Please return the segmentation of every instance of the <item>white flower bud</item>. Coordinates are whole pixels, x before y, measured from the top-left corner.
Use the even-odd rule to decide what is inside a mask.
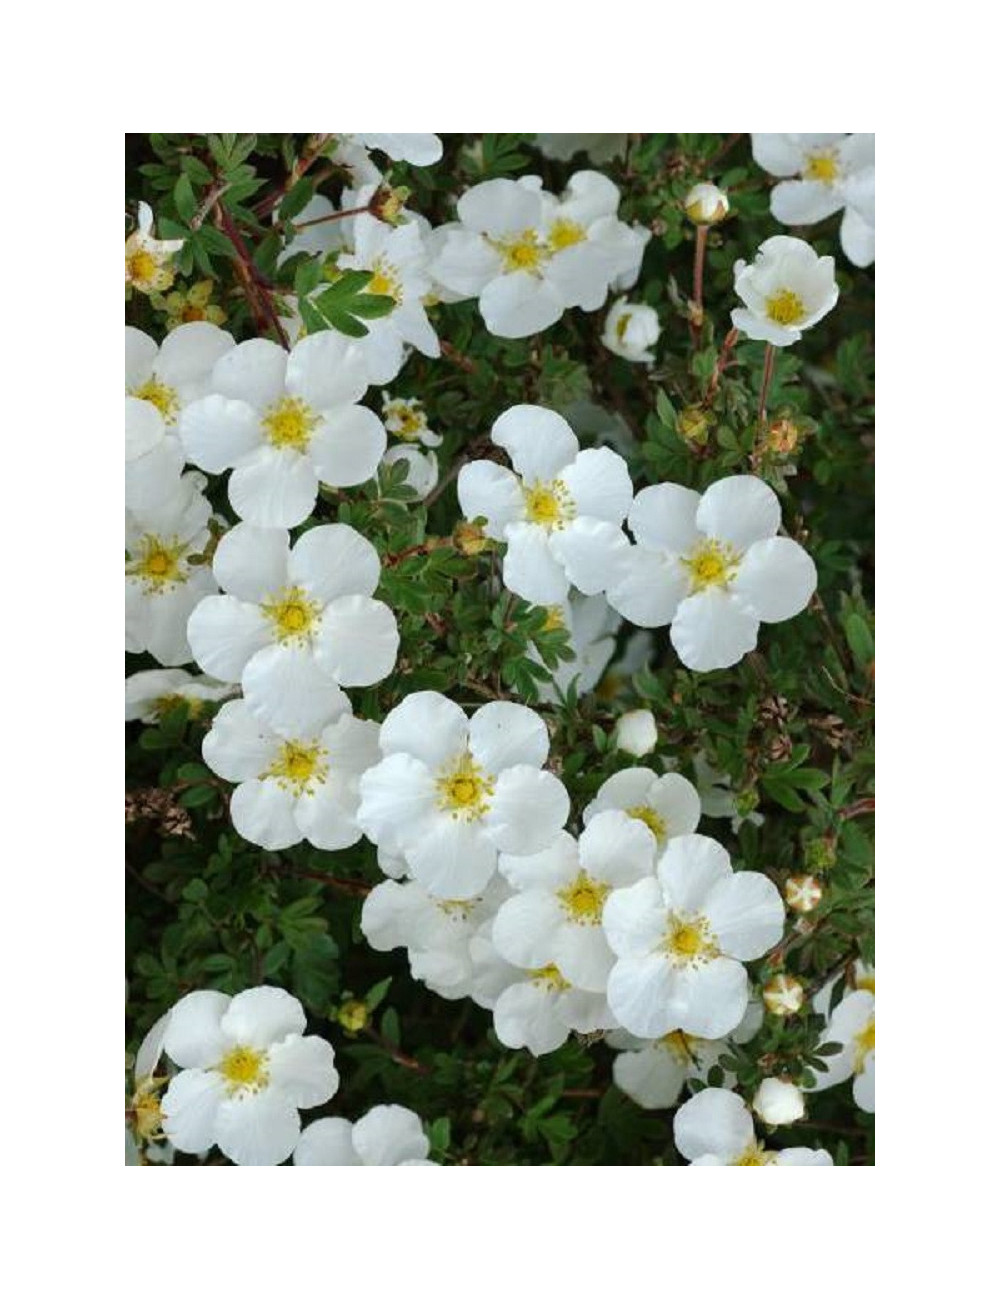
[[[796,1085],[788,1081],[775,1078],[767,1078],[762,1081],[753,1099],[752,1106],[757,1115],[766,1123],[772,1125],[781,1125],[793,1123],[802,1118],[806,1112],[802,1092]]]
[[[657,729],[653,714],[648,710],[635,710],[622,715],[615,726],[614,741],[617,748],[637,757],[642,757],[654,750],[657,743]]]
[[[713,225],[723,220],[729,211],[729,202],[726,193],[713,184],[704,182],[695,185],[689,192],[684,201],[685,213],[692,222],[699,225]]]
[[[609,350],[629,361],[650,362],[655,359],[651,350],[660,335],[660,324],[656,311],[651,307],[641,304],[630,304],[623,298],[614,303],[608,314],[601,340]]]

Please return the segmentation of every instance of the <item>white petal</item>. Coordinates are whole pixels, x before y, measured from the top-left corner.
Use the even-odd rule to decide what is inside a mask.
[[[621,527],[615,524],[585,517],[578,517],[561,530],[554,531],[550,538],[550,550],[558,562],[563,565],[570,582],[587,595],[605,591],[619,582],[624,563],[630,552],[630,545]]]
[[[238,993],[231,1001],[222,1019],[221,1028],[234,1042],[259,1049],[266,1048],[285,1039],[288,1034],[302,1035],[306,1027],[305,1013],[299,1000],[283,989],[271,986],[261,986]]]
[[[278,344],[262,339],[252,339],[236,346],[217,361],[212,371],[212,387],[226,398],[241,399],[259,411],[263,411],[281,398],[285,389],[285,378],[288,355]]]
[[[524,495],[519,478],[510,469],[490,461],[479,460],[463,466],[459,474],[457,486],[459,501],[464,517],[470,520],[480,517],[485,518],[487,535],[497,540],[503,540],[508,525],[524,520],[525,510]]]
[[[753,1119],[741,1098],[729,1090],[710,1087],[699,1092],[679,1109],[674,1120],[674,1143],[681,1155],[691,1161],[706,1155],[717,1155],[725,1159],[736,1158],[754,1139]]]
[[[231,1001],[229,996],[213,990],[198,990],[184,996],[173,1008],[163,1041],[163,1049],[173,1062],[183,1069],[208,1067],[216,1064],[226,1052],[226,1039],[221,1027],[221,1021]]]
[[[512,985],[499,995],[494,1010],[494,1027],[498,1038],[505,1046],[513,1048],[526,1047],[536,1056],[555,1050],[567,1039],[570,1030],[555,1016],[553,995],[546,989],[533,983],[524,982]]]
[[[374,546],[351,526],[340,524],[328,524],[311,528],[295,542],[288,565],[289,582],[304,588],[312,598],[326,604],[338,597],[353,594],[372,596],[380,579],[380,561]]]
[[[468,189],[458,201],[458,215],[464,225],[494,237],[517,233],[537,226],[541,216],[541,202],[538,192],[509,179],[501,178],[481,183]]]
[[[239,523],[220,538],[213,560],[213,570],[222,589],[239,600],[258,604],[286,585],[288,575],[289,539],[286,529],[264,529],[245,523]]]
[[[752,544],[740,565],[733,588],[763,622],[774,623],[793,617],[805,609],[816,589],[817,575],[815,564],[807,552],[791,539],[778,537]]]
[[[843,198],[836,188],[820,181],[788,180],[778,184],[771,192],[771,211],[776,220],[785,225],[811,225],[823,220],[840,210],[843,205]]]
[[[423,885],[432,896],[448,900],[474,898],[486,887],[496,868],[497,850],[487,837],[479,823],[469,823],[442,813],[426,820],[421,835],[406,844],[406,855],[413,877]]]
[[[629,528],[642,547],[684,555],[698,539],[696,516],[701,499],[698,493],[671,483],[664,483],[642,489],[636,496],[628,515]]]
[[[387,605],[364,595],[345,595],[331,601],[324,612],[318,630],[315,650],[317,662],[343,686],[368,686],[385,679],[394,669],[399,645],[399,634],[395,617]]]
[[[525,855],[501,854],[498,865],[502,874],[517,890],[540,890],[549,892],[572,879],[579,871],[579,862],[577,842],[568,832],[560,831],[551,846],[535,854]]]
[[[226,1100],[220,1105],[216,1119],[216,1140],[221,1151],[237,1165],[272,1166],[280,1164],[292,1154],[300,1134],[300,1122],[297,1107],[279,1090],[270,1088],[258,1093]]]
[[[575,988],[585,992],[604,994],[610,972],[616,960],[603,932],[598,926],[575,924],[563,924],[555,936],[555,942],[550,957],[561,973]]]
[[[216,1140],[216,1122],[219,1109],[225,1095],[221,1077],[214,1072],[188,1068],[172,1079],[162,1101],[163,1129],[173,1145],[180,1151],[197,1154],[208,1151]]]
[[[580,838],[579,853],[581,866],[595,879],[619,887],[632,884],[645,876],[652,876],[657,848],[655,835],[643,822],[617,809],[608,809],[593,816]]]
[[[781,524],[781,508],[777,495],[765,482],[751,475],[736,475],[719,480],[711,485],[702,496],[697,512],[697,526],[707,536],[728,542],[739,550],[744,550],[754,542],[774,536]]]
[[[765,875],[755,872],[739,872],[715,885],[704,902],[704,912],[723,952],[742,961],[754,960],[762,956],[780,941],[784,926],[784,906],[776,886]]]
[[[724,1037],[737,1027],[746,1012],[749,999],[749,986],[746,971],[738,961],[721,957],[701,966],[675,969],[670,997],[670,1008],[677,1026],[685,1032],[701,1038],[714,1039]]]
[[[502,904],[493,923],[492,940],[498,952],[512,964],[529,969],[542,968],[555,960],[555,937],[567,918],[561,906],[552,893],[535,889],[519,894]]]
[[[381,420],[368,408],[357,406],[345,406],[328,411],[323,421],[313,434],[308,451],[320,482],[333,487],[353,486],[366,482],[375,476],[381,458],[387,448],[387,435]]]
[[[658,550],[651,550],[639,545],[631,547],[620,555],[616,576],[607,588],[608,603],[631,622],[640,627],[661,627],[671,622],[689,586],[687,574],[679,564]]]
[[[604,520],[616,525],[621,525],[632,504],[632,485],[627,466],[622,457],[608,447],[600,447],[581,451],[572,462],[559,472],[559,478],[565,485],[576,506],[578,515]]]
[[[247,780],[236,788],[230,800],[230,812],[234,828],[247,841],[272,851],[284,849],[300,842],[303,837],[294,817],[295,797],[291,791],[281,786],[274,780]]]
[[[490,773],[498,773],[511,766],[523,764],[539,767],[546,761],[549,749],[549,736],[545,724],[539,716],[527,707],[506,701],[495,701],[482,706],[472,716],[469,723],[469,748],[474,758]]]
[[[294,1152],[293,1163],[297,1166],[359,1165],[363,1163],[356,1153],[352,1140],[353,1126],[348,1120],[339,1117],[320,1119],[310,1124],[303,1130]]]
[[[253,656],[243,670],[242,681],[246,703],[256,717],[288,739],[316,735],[325,725],[350,708],[348,700],[332,677],[318,662],[310,648],[278,643],[266,646]]]
[[[867,222],[862,214],[849,206],[845,211],[840,230],[841,243],[845,254],[855,266],[863,268],[872,265],[875,259],[875,227]]]
[[[729,855],[721,844],[704,835],[692,834],[672,837],[657,867],[657,875],[671,907],[685,913],[697,912],[702,909],[712,890],[719,884],[732,878],[732,868]]]
[[[613,950],[621,956],[646,956],[658,948],[665,934],[667,911],[658,881],[650,877],[639,880],[636,884],[613,891],[606,901],[602,918],[603,927]]]
[[[360,840],[362,833],[356,819],[359,798],[353,784],[344,780],[333,764],[333,769],[324,782],[320,783],[309,795],[297,801],[294,814],[295,820],[304,837],[316,847],[328,851],[335,851],[352,846]]]
[[[558,413],[539,406],[522,404],[511,407],[494,422],[491,434],[494,443],[506,450],[516,471],[529,482],[540,481],[547,482],[560,476],[560,472],[576,458],[580,450],[579,443],[568,422]]]
[[[211,473],[220,473],[234,465],[261,444],[262,436],[258,412],[245,401],[229,399],[217,393],[195,401],[182,409],[178,423],[178,433],[188,461]]]
[[[759,619],[738,598],[724,591],[709,589],[685,599],[680,603],[671,626],[670,639],[682,663],[693,671],[708,671],[732,666],[757,645]]]
[[[259,777],[273,761],[278,745],[276,737],[255,718],[244,700],[232,700],[223,704],[202,744],[202,754],[205,762],[216,774],[229,781],[238,782]]]
[[[424,832],[426,823],[436,809],[437,793],[433,779],[425,764],[405,753],[393,753],[362,775],[360,782],[361,801],[357,815],[358,823],[374,843],[388,842],[390,848],[395,848],[400,839],[408,842]],[[388,718],[382,729],[382,739],[389,722]]]
[[[626,768],[608,778],[600,787],[595,798],[584,809],[582,816],[585,827],[597,813],[611,809],[622,810],[649,802],[649,795],[657,776],[651,769],[643,767]]]
[[[271,629],[257,604],[248,604],[231,596],[206,596],[193,611],[188,622],[188,637],[194,659],[205,672],[224,682],[239,682],[244,668],[255,653],[270,643]]]
[[[286,1038],[276,1043],[270,1050],[268,1056],[268,1070],[272,1087],[279,1089],[299,1108],[318,1106],[330,1100],[339,1085],[339,1076],[334,1064],[334,1050],[326,1040],[317,1036],[302,1037],[297,1033],[290,1033]]]
[[[304,521],[315,506],[317,490],[317,475],[309,459],[292,450],[263,445],[245,459],[232,473],[229,483],[229,498],[234,510],[243,519],[264,528],[290,528]]]
[[[314,410],[321,411],[356,402],[362,397],[367,387],[367,376],[364,361],[359,349],[335,331],[327,330],[305,337],[292,348],[287,364],[287,389],[303,399]]]
[[[798,136],[785,133],[753,133],[751,138],[752,142],[752,155],[758,166],[776,176],[791,176],[801,171],[804,163],[804,150]]]
[[[430,1144],[423,1130],[420,1119],[413,1111],[398,1105],[380,1105],[374,1107],[354,1125],[353,1140],[355,1148],[365,1165],[397,1165],[411,1161],[423,1161],[430,1151]]]
[[[157,343],[149,336],[137,328],[125,325],[125,389],[141,386],[151,375],[158,351]]]
[[[626,1051],[616,1054],[612,1067],[613,1079],[618,1088],[644,1109],[672,1108],[676,1103],[688,1076],[684,1065],[672,1051],[658,1047],[650,1047],[640,1051]]]
[[[568,818],[570,808],[569,797],[562,783],[552,774],[527,765],[508,767],[498,777],[490,808],[484,820],[490,839],[502,852],[520,855],[536,853],[552,844]]]
[[[562,565],[554,556],[551,544],[552,535],[538,524],[519,522],[510,525],[507,530],[508,549],[503,562],[503,584],[511,591],[534,604],[547,605],[560,603],[565,599],[569,588],[569,581]]]
[[[645,955],[620,957],[608,977],[607,995],[609,1006],[622,1027],[641,1037],[650,1038],[659,1037],[679,1027],[671,1000],[674,973],[665,957],[657,952]]]
[[[431,768],[435,768],[463,752],[467,747],[469,731],[468,721],[463,710],[448,698],[434,691],[419,691],[408,694],[385,718],[380,735],[380,745],[384,754],[405,753],[419,758]]]
[[[164,440],[164,422],[160,411],[150,402],[126,395],[125,402],[125,458],[127,462],[136,460],[144,456]]]
[[[193,321],[181,325],[168,333],[161,346],[155,367],[157,378],[189,397],[201,396],[206,390],[210,375],[215,363],[235,346],[233,336],[213,323],[205,321]]]

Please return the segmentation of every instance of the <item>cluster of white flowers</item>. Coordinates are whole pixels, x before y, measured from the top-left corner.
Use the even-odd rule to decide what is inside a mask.
[[[327,1104],[338,1090],[340,1080],[332,1046],[319,1036],[306,1035],[306,1017],[300,1001],[281,989],[265,985],[230,997],[210,989],[187,994],[151,1028],[135,1059],[135,1088],[131,1102],[134,1134],[141,1140],[147,1160],[165,1139],[171,1150],[204,1156],[215,1146],[236,1165],[278,1166],[291,1156],[296,1165],[369,1164],[374,1165],[429,1164],[430,1145],[417,1115],[402,1106],[376,1106],[354,1125],[342,1118],[320,1119],[302,1129],[299,1111]],[[159,1074],[162,1056],[168,1057],[172,1067]]]
[[[493,426],[492,441],[509,455],[513,470],[486,459],[463,466],[458,482],[459,500],[467,519],[484,518],[487,536],[506,543],[502,577],[508,589],[534,603],[550,606],[564,603],[571,584],[584,594],[606,593],[609,606],[640,627],[671,625],[671,641],[684,665],[699,672],[732,666],[756,646],[761,622],[781,622],[803,611],[816,589],[816,567],[799,543],[777,535],[781,522],[779,498],[767,484],[752,476],[734,476],[717,481],[703,495],[669,482],[643,489],[635,497],[625,461],[608,447],[582,450],[564,417],[540,407],[518,406],[504,413]],[[626,519],[634,541],[630,541],[622,527]]]

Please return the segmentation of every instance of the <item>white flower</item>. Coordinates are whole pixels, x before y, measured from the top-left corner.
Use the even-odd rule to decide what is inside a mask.
[[[499,907],[491,937],[500,955],[517,967],[535,969],[554,964],[564,978],[585,991],[604,993],[615,958],[600,925],[606,901],[613,891],[652,875],[657,848],[654,834],[641,822],[613,809],[595,816],[577,841],[563,831],[549,850],[530,856],[500,855],[500,871],[518,892]]]
[[[353,528],[342,524],[321,525],[307,530],[290,549],[288,532],[240,523],[220,539],[211,567],[224,594],[203,600],[192,615],[187,630],[195,661],[220,681],[241,682],[249,707],[265,721],[305,728],[321,709],[342,703],[341,686],[368,686],[384,679],[394,668],[399,641],[395,616],[385,603],[371,598],[381,575],[377,550]]]
[[[549,605],[564,601],[571,583],[587,595],[602,592],[615,577],[618,565],[629,549],[621,525],[632,499],[632,486],[624,459],[608,448],[582,450],[568,423],[557,413],[532,405],[518,405],[503,413],[492,426],[492,441],[509,454],[515,473],[491,461],[476,461],[462,467],[458,480],[459,501],[466,519],[486,518],[486,535],[508,543],[503,565],[503,582],[508,589],[536,604]]]
[[[125,284],[147,294],[168,289],[173,282],[174,276],[172,265],[174,255],[183,245],[183,239],[160,240],[152,236],[153,218],[151,207],[143,201],[138,204],[138,228],[125,240]]]
[[[168,434],[161,414],[150,402],[126,395],[125,402],[125,506],[128,511],[139,512],[162,509],[179,491],[184,460],[183,451],[177,438]]]
[[[192,659],[185,629],[191,612],[203,597],[218,590],[210,566],[190,564],[191,557],[200,555],[209,541],[208,521],[212,510],[202,491],[203,476],[189,472],[180,479],[178,489],[160,508],[140,514],[126,511],[125,619],[127,652],[147,651],[164,666],[176,666]]]
[[[583,810],[583,819],[585,826],[599,813],[612,809],[617,809],[642,822],[653,834],[661,851],[665,848],[670,838],[689,835],[696,830],[701,814],[699,795],[689,781],[673,772],[660,776],[649,768],[633,767],[614,774],[602,784],[593,800]]]
[[[382,393],[382,417],[387,431],[406,442],[413,443],[418,442],[429,448],[435,448],[441,445],[442,437],[429,429],[426,413],[419,398],[393,398],[387,393]]]
[[[615,726],[614,735],[614,743],[616,748],[637,757],[645,756],[656,748],[657,740],[657,731],[655,719],[651,711],[644,709],[630,711],[620,716]]]
[[[217,1145],[233,1163],[247,1165],[278,1165],[291,1155],[300,1135],[299,1109],[322,1105],[334,1095],[339,1083],[332,1046],[318,1036],[303,1037],[307,1022],[300,1002],[282,989],[261,986],[231,997],[209,990],[190,993],[173,1007],[164,1038],[164,1051],[182,1070],[170,1082],[162,1103],[164,1131],[178,1150],[199,1154]]]
[[[535,138],[539,148],[545,156],[560,161],[568,161],[578,152],[584,152],[596,163],[606,163],[625,153],[628,137],[625,133],[603,134],[537,133]]]
[[[339,267],[373,272],[366,291],[392,298],[395,305],[386,316],[367,321],[368,334],[354,343],[364,360],[370,384],[384,384],[394,379],[402,367],[405,357],[405,345],[412,345],[429,358],[440,356],[440,344],[423,307],[423,298],[430,292],[431,282],[427,269],[427,255],[418,225],[413,222],[394,228],[367,214],[356,217],[354,224],[354,252],[339,258]]]
[[[554,964],[542,968],[526,971],[499,994],[493,1009],[495,1031],[501,1043],[510,1048],[526,1047],[536,1057],[560,1048],[572,1031],[587,1034],[615,1027],[616,1023],[603,994],[584,991],[573,986]]]
[[[470,899],[481,893],[494,873],[499,852],[526,854],[541,851],[554,841],[569,814],[569,798],[559,779],[541,768],[548,754],[549,738],[543,721],[527,707],[503,701],[488,703],[468,718],[458,705],[434,691],[411,693],[384,718],[379,743],[385,758],[362,778],[359,821],[371,841],[403,854],[412,875],[434,896],[445,899]]]
[[[756,1140],[752,1116],[741,1098],[729,1090],[717,1088],[705,1088],[679,1108],[674,1119],[674,1143],[680,1153],[694,1165],[730,1165],[734,1166],[793,1165],[827,1166],[834,1164],[828,1152],[804,1147],[789,1148],[779,1151],[768,1151]]]
[[[814,1091],[823,1091],[854,1076],[853,1093],[856,1104],[868,1113],[874,1113],[875,1017],[875,999],[873,989],[859,988],[847,994],[828,1016],[828,1022],[819,1044],[841,1043],[841,1050],[833,1056],[824,1057],[827,1072],[816,1071]]]
[[[382,458],[381,466],[390,466],[402,462],[406,465],[405,484],[414,491],[420,500],[424,500],[438,483],[439,475],[437,456],[433,451],[423,452],[414,447],[397,445],[389,449]]]
[[[443,145],[438,135],[424,133],[368,134],[354,136],[368,148],[382,150],[390,159],[401,161],[417,166],[431,165],[441,159],[443,152]]]
[[[178,428],[188,459],[214,475],[232,467],[228,496],[238,516],[260,527],[288,528],[304,521],[314,508],[319,482],[338,487],[357,485],[373,477],[387,444],[384,426],[373,412],[356,404],[368,385],[365,361],[354,346],[335,331],[325,331],[300,340],[289,353],[266,339],[253,339],[240,344],[218,360],[212,372],[212,393],[183,408]]]
[[[838,299],[839,291],[834,274],[834,259],[828,256],[819,257],[806,241],[787,236],[772,236],[761,245],[753,262],[748,264],[742,258],[734,264],[734,289],[745,306],[731,311],[732,325],[752,339],[765,341],[775,346],[784,347],[799,341],[803,331],[815,324],[832,310]]]
[[[384,952],[399,947],[407,948],[412,976],[420,980],[440,996],[451,999],[469,996],[476,966],[470,946],[483,925],[492,921],[500,903],[511,894],[505,880],[494,876],[481,896],[469,899],[440,899],[432,896],[416,881],[387,880],[374,887],[365,899],[361,915],[361,930],[375,951]]]
[[[695,834],[672,838],[657,866],[656,877],[616,891],[605,905],[603,923],[610,945],[619,958],[607,982],[609,1004],[623,1027],[640,1037],[655,1038],[677,1029],[705,1038],[719,1038],[736,1028],[748,1008],[749,986],[743,962],[759,958],[778,942],[782,934],[784,911],[780,895],[770,879],[753,871],[734,873],[726,849],[707,837]]]
[[[573,592],[566,601],[549,607],[546,629],[560,627],[569,631],[569,644],[574,656],[568,660],[560,660],[556,668],[551,670],[552,682],[537,682],[538,697],[546,703],[556,703],[561,691],[564,695],[574,680],[578,698],[594,690],[615,650],[615,634],[621,622],[620,616],[611,610],[603,596],[586,596]],[[533,644],[527,654],[536,662],[543,662]]]
[[[397,1105],[377,1105],[355,1123],[342,1118],[325,1118],[313,1122],[304,1129],[294,1152],[293,1163],[298,1166],[321,1165],[367,1165],[376,1166],[433,1165],[437,1162],[426,1159],[430,1149],[430,1143],[424,1132],[419,1116],[407,1108]]]
[[[872,265],[875,255],[875,136],[871,134],[789,134],[753,133],[752,138],[753,155],[757,164],[775,176],[799,178],[783,180],[771,191],[771,212],[784,225],[797,226],[814,224],[844,209],[840,233],[843,249],[850,261],[860,267]]]
[[[764,1011],[759,1001],[752,1000],[745,1015],[736,1030],[728,1038],[709,1040],[676,1031],[653,1041],[638,1039],[621,1030],[608,1035],[609,1046],[622,1049],[615,1056],[612,1069],[615,1084],[638,1105],[646,1109],[670,1108],[675,1105],[688,1079],[706,1081],[709,1073],[732,1043],[746,1043],[760,1030]],[[736,1081],[727,1071],[725,1075],[727,1087]]]
[[[649,232],[624,225],[616,216],[620,195],[617,186],[597,172],[576,172],[561,199],[544,192],[538,176],[489,180],[469,189],[458,202],[459,227],[447,231],[431,269],[435,278],[449,290],[467,297],[477,296],[488,331],[501,337],[525,337],[553,325],[567,308],[577,306],[591,312],[603,305],[611,284],[635,279]]]
[[[791,1081],[775,1078],[765,1078],[759,1085],[752,1102],[753,1111],[768,1125],[777,1126],[793,1123],[803,1118],[805,1114],[804,1100],[801,1090]]]
[[[655,359],[652,350],[658,340],[661,328],[656,311],[651,307],[641,304],[632,304],[622,297],[614,303],[608,314],[601,340],[609,350],[627,360],[637,362],[651,362]]]
[[[357,819],[359,777],[378,760],[378,724],[353,718],[345,696],[340,705],[316,706],[310,727],[268,726],[256,719],[244,699],[224,703],[202,745],[203,759],[215,774],[237,784],[229,806],[234,827],[244,839],[273,851],[296,845],[304,838],[319,849],[334,850],[350,846],[362,838]]]
[[[607,589],[609,603],[631,621],[646,628],[671,623],[670,639],[682,662],[690,669],[704,671],[732,666],[756,646],[760,623],[781,622],[803,611],[816,588],[816,568],[810,556],[794,541],[776,535],[781,522],[780,500],[769,486],[753,476],[732,476],[713,483],[703,495],[668,482],[638,492],[627,521],[638,543],[619,559],[619,576]]]
[[[125,721],[141,720],[146,723],[154,723],[177,701],[185,700],[192,715],[196,715],[204,703],[219,701],[232,694],[232,688],[206,677],[196,677],[181,669],[164,669],[138,672],[125,679]]]
[[[723,220],[729,211],[729,201],[725,192],[713,184],[704,182],[694,185],[685,198],[683,206],[686,214],[693,223],[700,225],[713,225]]]

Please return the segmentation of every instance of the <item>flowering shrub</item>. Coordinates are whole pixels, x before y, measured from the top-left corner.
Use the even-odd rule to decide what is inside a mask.
[[[136,135],[128,138],[126,269],[127,1158],[133,1163],[340,1164],[853,1164],[874,1160],[873,707],[873,137],[854,135],[317,135]]]

